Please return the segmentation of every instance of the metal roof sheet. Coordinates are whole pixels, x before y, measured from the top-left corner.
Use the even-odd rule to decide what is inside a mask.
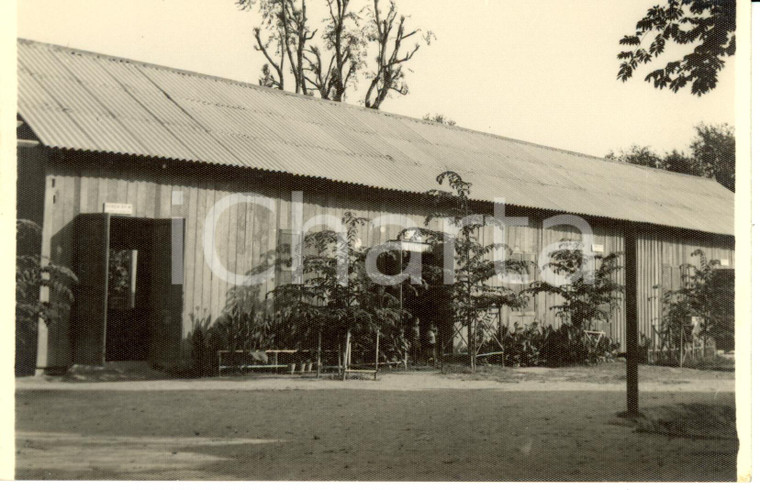
[[[19,113],[46,147],[107,152],[229,165],[322,178],[380,188],[422,193],[435,186],[434,177],[444,169],[457,171],[472,184],[472,198],[488,202],[500,198],[513,205],[647,223],[732,235],[734,195],[715,181],[616,162],[455,127],[451,127],[345,104],[327,102],[238,82],[38,42],[18,40]]]

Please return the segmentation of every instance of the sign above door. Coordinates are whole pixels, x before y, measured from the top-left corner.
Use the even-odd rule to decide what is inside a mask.
[[[121,215],[133,215],[133,205],[130,203],[121,203],[103,202],[103,212],[105,213]]]

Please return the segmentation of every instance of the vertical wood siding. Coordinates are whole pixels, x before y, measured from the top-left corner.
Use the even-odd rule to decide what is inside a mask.
[[[76,160],[49,166],[46,182],[43,249],[59,264],[71,265],[74,240],[72,222],[76,214],[102,212],[104,202],[132,203],[135,217],[152,218],[180,217],[185,219],[184,307],[182,319],[184,339],[191,333],[194,318],[210,316],[213,320],[222,312],[231,283],[230,279],[213,275],[203,255],[203,235],[206,216],[218,200],[233,193],[255,193],[275,200],[277,211],[273,214],[257,203],[238,204],[222,214],[215,231],[216,250],[222,263],[233,273],[245,274],[273,259],[280,230],[292,230],[291,191],[304,190],[303,223],[322,212],[340,219],[347,210],[370,220],[389,212],[406,215],[422,227],[428,210],[415,198],[398,198],[399,194],[371,190],[336,192],[319,183],[304,189],[294,188],[292,177],[268,178],[264,183],[258,174],[249,171],[244,178],[232,178],[222,171],[198,173],[144,166],[133,168],[127,165],[102,165],[107,157],[96,157],[91,165],[78,165]],[[661,281],[662,264],[678,265],[695,259],[689,255],[698,248],[704,250],[709,258],[727,258],[733,267],[733,248],[729,245],[716,245],[708,239],[675,239],[648,231],[639,238],[639,329],[650,337],[659,312],[659,291],[652,288]],[[568,227],[544,229],[541,222],[550,213],[531,212],[529,227],[508,227],[505,238],[510,248],[535,261],[543,248],[564,238],[577,239],[581,237],[576,229]],[[39,365],[66,366],[70,361],[67,319],[50,332],[48,359],[38,361]],[[594,224],[594,243],[604,245],[604,254],[623,251],[623,228],[609,224]],[[534,312],[536,320],[544,324],[557,325],[553,307],[558,304],[559,298],[542,294],[532,300],[524,310]],[[365,226],[360,235],[363,245],[371,246],[395,238],[401,228],[393,225],[371,228]],[[624,305],[622,301],[609,322],[602,322],[597,325],[625,348]],[[260,287],[261,299],[276,286],[274,276]],[[493,243],[493,231],[487,228],[482,237],[484,243]],[[622,284],[624,275],[621,269],[617,278]],[[507,208],[507,215],[521,214]],[[440,229],[440,225],[434,222],[431,226]]]

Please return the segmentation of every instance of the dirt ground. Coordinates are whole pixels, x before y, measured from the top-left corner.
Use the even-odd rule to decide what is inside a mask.
[[[99,382],[66,382],[49,378],[24,378],[17,381],[17,479],[409,480],[542,481],[735,481],[737,442],[729,430],[725,437],[677,437],[637,431],[632,424],[615,415],[625,408],[624,362],[593,367],[565,369],[485,369],[474,376],[459,372],[400,372],[382,375],[379,381],[244,376],[218,379]],[[733,373],[641,366],[641,405],[643,413],[668,413],[680,404],[734,408]]]

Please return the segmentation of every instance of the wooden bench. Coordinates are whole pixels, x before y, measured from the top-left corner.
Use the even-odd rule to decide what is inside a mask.
[[[285,354],[294,355],[300,353],[310,354],[309,350],[283,349],[272,349],[263,351],[227,350],[217,350],[217,367],[218,375],[222,376],[223,370],[234,369],[272,369],[276,371],[283,368],[290,368],[290,374],[296,374],[296,365],[299,364],[299,373],[311,372],[314,362],[301,362],[297,363],[293,362],[288,363],[280,362],[280,355]],[[245,356],[245,362],[237,363],[225,364],[224,358],[225,354],[230,355],[241,355]],[[257,352],[264,352],[267,356],[267,361],[263,363],[256,363],[253,355]]]

